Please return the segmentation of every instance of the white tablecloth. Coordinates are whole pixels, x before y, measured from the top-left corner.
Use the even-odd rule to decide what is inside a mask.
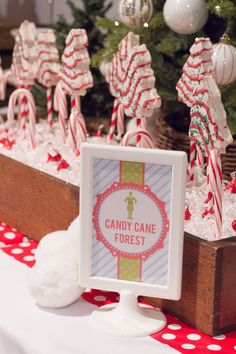
[[[137,338],[123,338],[110,336],[96,330],[90,325],[89,316],[95,306],[81,299],[72,305],[66,308],[57,310],[47,310],[39,308],[35,303],[28,290],[27,281],[30,270],[27,266],[18,262],[12,258],[0,251],[0,354],[112,354],[116,354],[121,353],[128,354],[175,354],[179,352],[149,337]]]

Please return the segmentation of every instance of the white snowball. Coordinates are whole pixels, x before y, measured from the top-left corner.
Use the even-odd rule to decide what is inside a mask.
[[[40,261],[40,260],[59,253],[59,254],[63,253],[64,248],[65,250],[66,239],[68,235],[67,231],[57,231],[49,234],[43,237],[39,243],[39,244],[35,253],[35,257],[36,261]]]
[[[80,218],[79,216],[75,218],[68,228],[68,233],[69,235],[66,241],[68,242],[69,240],[70,244],[73,243],[74,247],[78,247],[80,231]]]
[[[78,268],[80,225],[79,216],[71,224],[67,231],[59,231],[48,234],[41,240],[35,254],[36,259],[36,263],[31,272],[29,288],[32,294],[38,304],[44,307],[48,307],[55,308],[64,307],[72,303],[79,298],[84,289],[79,286],[78,279]]]
[[[58,308],[67,306],[77,300],[84,290],[84,289],[79,286],[78,279],[78,265],[77,261],[73,256],[74,253],[69,250],[64,250],[64,253],[50,256],[41,260],[32,268],[30,282],[30,290],[37,303],[43,307]]]

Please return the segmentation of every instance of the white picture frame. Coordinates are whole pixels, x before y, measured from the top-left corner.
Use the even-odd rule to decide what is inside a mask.
[[[176,300],[180,299],[181,293],[182,263],[183,253],[184,215],[187,156],[184,152],[167,151],[155,149],[143,149],[132,147],[124,147],[108,145],[102,145],[83,143],[81,147],[80,207],[80,241],[79,264],[79,282],[81,286],[109,291],[121,292],[125,289],[131,290],[135,296],[148,296]],[[142,190],[132,189],[132,182],[129,190],[124,189],[108,191],[106,184],[100,186],[107,192],[101,191],[102,199],[98,204],[97,185],[108,179],[108,185],[113,183],[117,177],[116,168],[139,166],[139,163],[143,170],[143,182],[146,175],[152,181],[158,199],[161,200],[157,194],[159,190],[165,191],[166,202],[164,204],[165,214],[160,208],[160,216],[158,212],[158,207],[151,194],[146,195]],[[151,257],[156,257],[146,268],[142,268],[142,277],[140,281],[120,278],[110,275],[117,271],[112,268],[118,256],[123,258],[126,251],[139,257],[140,261],[144,262]],[[129,200],[125,202],[122,194],[131,190],[138,197],[135,203],[135,212],[139,215],[130,221],[122,219],[119,213],[126,213],[133,218],[133,209],[128,206]],[[112,227],[120,229],[122,220],[126,223],[122,226],[130,230],[136,222],[136,231],[144,234],[143,239],[135,238],[129,233],[126,239],[121,233],[113,233]],[[155,267],[161,271],[161,262],[163,263],[163,276],[160,275],[160,281],[153,282],[151,275],[155,277]],[[162,233],[164,223],[168,225],[160,248],[158,248],[158,239]],[[161,227],[150,223],[152,212],[155,220],[160,220]],[[109,264],[111,266],[108,275],[100,275]],[[97,230],[104,236],[105,241],[98,240]],[[156,264],[156,260],[161,251],[163,260]],[[126,203],[127,211],[121,210],[120,203]],[[145,215],[145,220],[141,221],[140,207]],[[102,262],[107,256],[107,266],[102,267]],[[129,171],[123,170],[123,176],[130,175]],[[160,185],[155,184],[156,170],[157,176]],[[114,249],[118,248],[119,255],[114,255]],[[106,243],[111,240],[112,245],[108,248]],[[95,225],[100,225],[98,229],[95,229]],[[114,204],[109,209],[109,203]],[[124,246],[122,239],[127,242]],[[110,262],[109,251],[112,258]],[[153,253],[148,253],[151,248]],[[115,205],[119,205],[117,211]],[[150,197],[150,204],[147,198]],[[166,215],[168,219],[166,223]]]

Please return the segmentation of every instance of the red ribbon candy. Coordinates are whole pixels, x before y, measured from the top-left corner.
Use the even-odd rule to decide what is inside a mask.
[[[4,145],[4,146],[7,150],[11,150],[14,144],[15,144],[15,140],[10,140],[7,138],[2,138],[1,140],[0,138],[0,143]]]
[[[187,221],[191,219],[191,214],[188,207],[186,207],[185,214],[185,220]]]
[[[230,183],[226,186],[225,190],[230,190],[231,192],[231,193],[235,194],[236,192],[236,178],[233,178]]]
[[[49,153],[48,152],[48,157],[47,162],[56,162],[61,161],[62,157],[60,153],[55,154],[57,155],[52,155]]]
[[[60,163],[57,167],[57,170],[60,171],[60,170],[69,168],[69,165],[67,161],[63,159],[62,159]]]

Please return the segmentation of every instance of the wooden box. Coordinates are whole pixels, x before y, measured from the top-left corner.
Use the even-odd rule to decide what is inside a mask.
[[[236,329],[236,237],[234,237],[220,241],[212,242],[205,241],[186,233],[184,244],[183,278],[182,285],[182,298],[178,301],[174,301],[150,298],[145,299],[163,309],[163,310],[176,316],[191,326],[209,335],[215,335]]]
[[[48,233],[53,231],[66,229],[72,221],[79,213],[79,187],[66,183],[54,177],[2,155],[0,155],[0,220],[19,230],[33,239],[39,240]]]
[[[216,242],[208,242],[185,233],[182,293],[181,301],[161,300],[148,297],[149,301],[159,306],[165,311],[173,314],[188,324],[208,334],[213,335],[236,329],[236,237]],[[0,155],[0,220],[18,229],[35,240],[40,240],[46,233],[67,228],[72,220],[79,214],[79,187],[74,186],[2,155]]]

